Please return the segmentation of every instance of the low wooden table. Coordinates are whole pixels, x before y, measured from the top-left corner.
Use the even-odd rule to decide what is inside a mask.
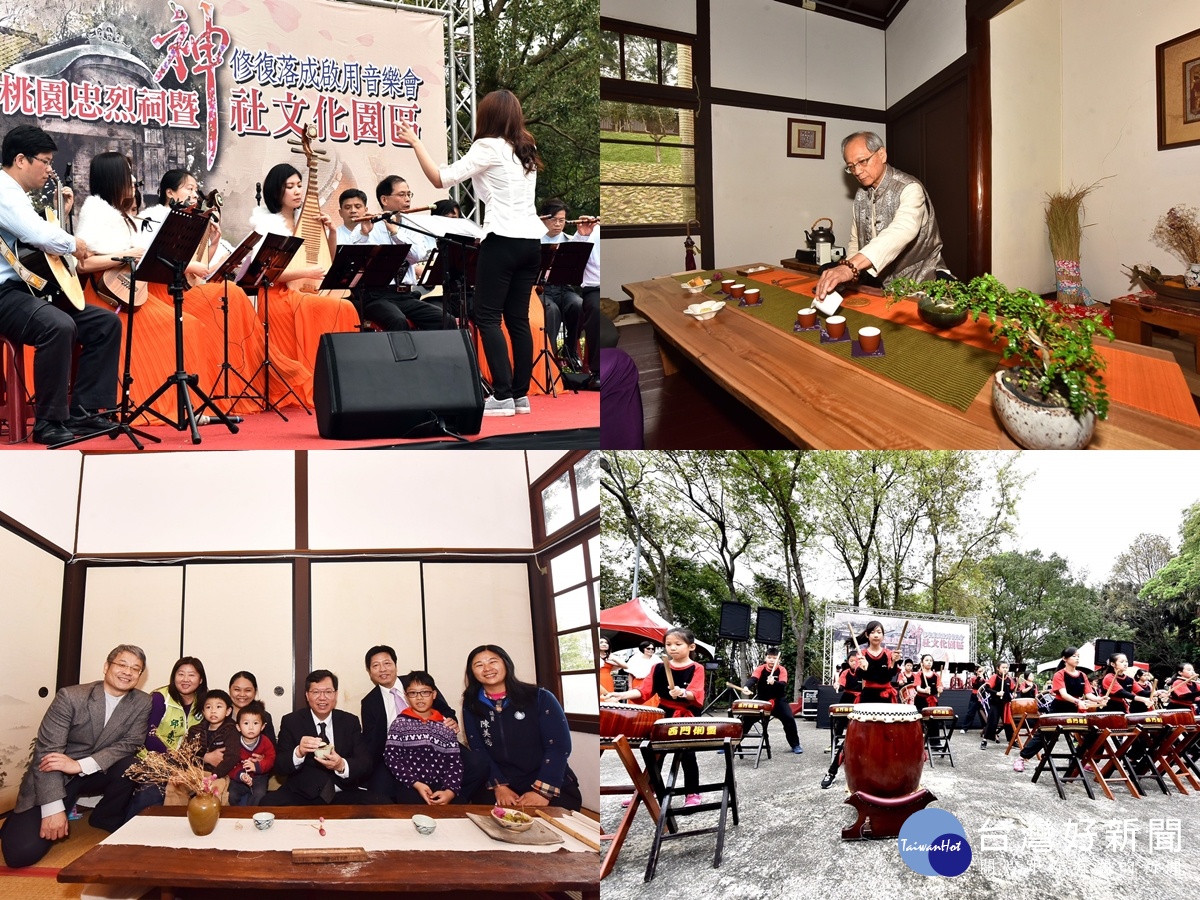
[[[596,854],[561,851],[543,854],[504,851],[486,852],[409,851],[369,852],[367,861],[343,864],[295,864],[287,852],[269,851],[247,854],[224,850],[182,850],[164,847],[98,844],[59,872],[59,882],[105,883],[160,888],[163,900],[173,899],[175,888],[218,888],[223,891],[246,890],[299,891],[305,889],[376,892],[427,892],[460,891],[472,896],[494,892],[581,891],[588,900],[599,899],[599,862]],[[397,805],[371,806],[283,807],[223,807],[221,817],[249,819],[255,812],[272,811],[278,819],[410,818],[417,812],[436,818],[462,818],[467,811],[488,815],[491,806],[420,807]],[[154,807],[141,816],[185,817],[185,807]],[[562,815],[562,810],[549,808],[550,815]]]
[[[685,362],[693,364],[798,446],[825,449],[1009,449],[1017,446],[1006,433],[992,409],[990,380],[964,413],[812,345],[736,309],[726,309],[709,321],[697,322],[682,311],[697,298],[680,288],[681,274],[624,285],[638,313],[654,325],[666,377],[676,373]],[[1107,421],[1098,422],[1090,449],[1141,449],[1200,448],[1200,429],[1143,410],[1113,402]],[[1120,349],[1174,361],[1168,352],[1119,342]],[[727,272],[763,263],[724,267]]]
[[[1200,308],[1184,302],[1154,294],[1147,298],[1135,299],[1131,296],[1112,299],[1110,306],[1113,320],[1113,330],[1117,339],[1148,346],[1152,344],[1152,325],[1169,328],[1191,336],[1195,339],[1195,368],[1200,373]]]

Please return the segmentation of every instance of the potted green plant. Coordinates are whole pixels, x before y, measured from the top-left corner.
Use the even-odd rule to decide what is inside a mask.
[[[1102,375],[1105,362],[1092,344],[1096,334],[1112,340],[1113,334],[1098,318],[1071,318],[1057,311],[1038,295],[1026,289],[1011,290],[989,273],[966,282],[895,280],[888,286],[889,306],[906,297],[922,295],[942,307],[969,313],[975,321],[986,315],[995,341],[1004,341],[1003,358],[1017,360],[1018,366],[999,370],[993,382],[993,405],[1006,429],[1018,443],[1029,449],[1079,449],[1089,444],[1097,418],[1107,418],[1108,398]]]

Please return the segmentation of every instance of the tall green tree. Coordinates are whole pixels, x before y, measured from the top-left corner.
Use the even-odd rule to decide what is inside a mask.
[[[1188,659],[1200,649],[1200,501],[1186,508],[1180,529],[1181,541],[1179,552],[1146,583],[1139,593],[1139,597],[1153,606],[1159,615],[1162,634],[1175,660]]]

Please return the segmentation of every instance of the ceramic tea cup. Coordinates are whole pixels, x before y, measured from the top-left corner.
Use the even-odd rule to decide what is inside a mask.
[[[846,320],[844,316],[828,316],[825,321],[826,330],[830,337],[836,340],[840,339],[844,336],[846,329]]]
[[[745,285],[740,283],[737,283],[730,285],[729,290],[731,296],[736,299],[742,299],[745,289]]]
[[[879,327],[866,326],[860,329],[858,333],[859,344],[864,353],[874,353],[879,349],[881,341],[881,335]]]
[[[810,328],[816,323],[816,310],[812,308],[804,308],[797,311],[797,324],[803,328]]]
[[[727,296],[731,294],[731,287],[737,282],[733,279],[725,279],[720,282],[722,292]]]
[[[254,813],[252,817],[253,822],[256,829],[262,831],[268,830],[273,824],[275,817],[273,813],[267,812]]]
[[[750,305],[756,305],[761,302],[760,295],[760,289],[744,289],[743,296],[746,303]]]

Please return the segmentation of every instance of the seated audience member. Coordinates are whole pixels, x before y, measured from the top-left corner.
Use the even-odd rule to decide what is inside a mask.
[[[233,705],[232,719],[237,723],[242,709],[252,702],[257,700],[257,680],[253,673],[244,670],[234,674],[231,678],[229,684],[229,692]],[[262,707],[262,728],[261,733],[267,737],[273,746],[278,745],[277,737],[271,714],[265,708],[265,703]]]
[[[373,224],[368,220],[367,196],[363,191],[356,189],[348,189],[339,194],[339,213],[343,223],[336,230],[336,245],[355,244],[369,244]]]
[[[144,749],[138,755],[143,758],[149,752],[165,753],[182,743],[191,727],[203,721],[202,711],[207,691],[206,675],[202,662],[194,657],[181,657],[174,665],[169,683],[151,692],[151,703]],[[125,819],[130,819],[146,808],[164,803],[165,789],[159,784],[145,784],[136,788]]]
[[[112,832],[121,826],[135,784],[122,776],[143,743],[151,698],[135,687],[145,668],[145,653],[137,646],[121,644],[111,651],[103,668],[103,680],[66,687],[58,691],[41,722],[34,744],[31,761],[20,784],[14,809],[0,828],[0,845],[6,865],[12,868],[32,866],[44,857],[55,841],[69,836],[68,811],[80,796],[102,796],[89,821],[93,827]]]
[[[459,204],[452,199],[443,199],[434,203],[431,209],[431,214],[433,215],[454,218],[461,218],[461,209]]]
[[[396,798],[398,803],[441,805],[449,804],[462,792],[463,772],[458,739],[455,730],[447,726],[443,717],[432,705],[439,694],[432,677],[424,671],[412,671],[402,679],[408,704],[395,718],[389,727],[383,757],[396,783]]]
[[[264,805],[275,806],[376,802],[374,796],[356,789],[369,779],[371,771],[370,757],[356,717],[349,713],[336,709],[338,684],[337,675],[327,670],[315,670],[307,675],[305,683],[307,708],[290,713],[281,720],[276,757],[275,774],[288,776],[286,783],[278,790],[269,792],[264,799]]]
[[[231,717],[232,701],[223,690],[211,690],[206,696],[202,712],[205,721],[191,727],[187,733],[186,739],[200,738],[198,755],[202,761],[204,770],[214,776],[210,792],[219,797],[221,805],[229,805],[229,776],[238,762],[237,746],[239,739],[237,728]],[[168,806],[187,805],[190,798],[189,792],[176,783],[170,782],[166,786],[164,804]]]
[[[490,763],[486,800],[502,806],[557,806],[574,810],[581,809],[581,795],[578,780],[568,763],[571,747],[570,733],[564,712],[553,694],[543,688],[517,680],[510,656],[496,645],[481,645],[468,654],[463,701],[464,726],[471,749],[485,755]]]
[[[261,805],[268,788],[270,774],[275,764],[275,751],[273,743],[263,732],[266,711],[261,701],[254,700],[248,703],[239,711],[236,724],[239,734],[237,763],[233,770],[229,787],[230,805]]]

